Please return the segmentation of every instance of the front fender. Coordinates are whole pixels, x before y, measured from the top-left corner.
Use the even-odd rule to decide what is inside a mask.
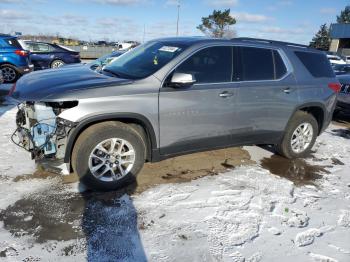
[[[114,113],[99,115],[92,116],[85,119],[76,124],[74,128],[73,127],[68,136],[66,146],[64,160],[65,163],[69,163],[71,158],[71,154],[75,143],[80,134],[88,127],[94,124],[105,121],[118,121],[138,124],[142,126],[147,134],[149,145],[148,151],[150,155],[150,159],[152,159],[152,152],[157,151],[157,147],[156,136],[155,131],[150,121],[144,116],[140,114],[124,112],[125,113]]]

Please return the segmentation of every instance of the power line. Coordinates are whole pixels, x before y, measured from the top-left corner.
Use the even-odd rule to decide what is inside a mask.
[[[176,36],[180,35],[179,34],[179,23],[180,9],[180,0],[178,0],[177,3],[177,23]]]

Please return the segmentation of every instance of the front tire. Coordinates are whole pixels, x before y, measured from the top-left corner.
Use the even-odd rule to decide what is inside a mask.
[[[119,122],[110,121],[93,125],[84,130],[78,138],[73,149],[72,156],[72,165],[73,169],[80,178],[82,182],[92,189],[107,191],[117,189],[127,185],[135,180],[136,176],[142,168],[145,161],[145,146],[143,135],[130,125]]]
[[[316,140],[319,128],[317,120],[310,114],[306,112],[302,111],[297,111],[291,119],[288,124],[283,137],[280,143],[276,147],[277,152],[281,155],[285,157],[290,159],[297,158],[303,158],[309,154]]]

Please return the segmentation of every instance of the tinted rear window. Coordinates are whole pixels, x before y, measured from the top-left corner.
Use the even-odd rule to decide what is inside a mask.
[[[274,72],[273,53],[271,49],[258,48],[248,47],[242,47],[241,49],[243,81],[266,80],[271,80],[275,79]]]
[[[323,77],[327,77],[329,78],[334,77],[334,73],[329,62],[325,54],[319,53],[306,52],[300,51],[296,51],[295,53],[296,55],[300,60],[313,77],[318,78]]]
[[[17,48],[22,49],[22,48],[18,41],[16,40],[18,39],[12,38],[6,38],[2,40],[9,46]]]

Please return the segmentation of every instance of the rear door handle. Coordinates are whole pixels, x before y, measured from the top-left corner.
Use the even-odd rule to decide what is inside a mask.
[[[223,98],[225,98],[233,96],[234,94],[230,92],[226,91],[223,92],[218,95]]]

